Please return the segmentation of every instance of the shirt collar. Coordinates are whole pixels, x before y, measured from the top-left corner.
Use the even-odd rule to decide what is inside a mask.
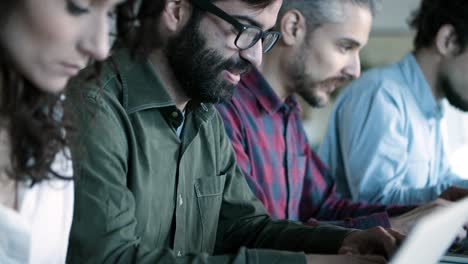
[[[433,118],[440,119],[442,118],[443,110],[440,102],[437,102],[428,83],[424,76],[422,71],[413,54],[412,53],[408,53],[399,64],[399,66],[407,83],[409,84],[410,90],[414,97],[419,107],[427,118],[429,119]]]
[[[152,108],[160,108],[176,105],[165,89],[159,77],[155,68],[148,58],[133,58],[127,50],[120,50],[113,55],[112,60],[119,73],[123,88],[123,104],[128,114]],[[191,110],[196,111],[205,120],[209,120],[214,114],[212,107],[203,103],[198,103],[190,102],[187,106]]]
[[[127,50],[120,50],[115,53],[112,58],[112,61],[117,69],[123,88],[123,104],[129,114],[150,108],[157,108],[170,106],[174,106],[175,104],[166,91],[153,66],[147,58],[133,58]]]
[[[263,108],[270,115],[284,109],[292,109],[300,112],[300,105],[297,100],[295,96],[291,96],[287,98],[284,102],[279,98],[273,89],[267,81],[257,69],[253,68],[250,72],[244,75],[239,85],[244,86],[252,92],[259,103],[259,107]]]

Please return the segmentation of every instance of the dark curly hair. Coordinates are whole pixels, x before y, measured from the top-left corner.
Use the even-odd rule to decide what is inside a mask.
[[[12,60],[0,43],[0,118],[5,121],[0,125],[7,133],[11,151],[9,158],[11,166],[8,168],[7,175],[11,178],[18,181],[31,180],[33,184],[54,177],[65,179],[71,179],[58,174],[51,167],[57,153],[65,149],[68,144],[67,136],[71,131],[71,122],[67,111],[62,104],[64,95],[47,93],[39,89],[14,68]],[[18,5],[16,1],[2,1],[0,5],[0,16],[3,20]]]
[[[61,178],[65,178],[55,172],[51,167],[57,153],[63,150],[68,144],[67,133],[71,133],[71,123],[66,110],[62,105],[61,95],[57,95],[49,94],[38,89],[20,74],[14,70],[8,68],[9,64],[3,55],[0,55],[0,71],[1,77],[0,92],[1,96],[0,115],[3,119],[7,120],[5,127],[8,133],[11,150],[10,157],[11,165],[8,175],[15,180],[32,180],[33,184],[54,176]]]
[[[157,28],[158,23],[165,4],[165,0],[160,0],[156,1],[152,0],[129,0],[119,8],[117,14],[117,30],[121,35],[120,42],[116,45],[120,45],[129,48],[134,52],[142,54],[146,54],[155,48],[160,47],[164,45],[158,37]],[[255,7],[264,8],[272,4],[275,0],[240,0]],[[213,0],[213,2],[220,1],[218,0]]]
[[[418,49],[431,46],[438,32],[443,25],[452,25],[456,33],[456,40],[459,45],[461,53],[466,48],[468,39],[468,2],[465,0],[423,0],[418,10],[414,12],[408,24],[417,31],[414,41],[415,48]]]
[[[29,181],[33,184],[53,178],[72,180],[71,176],[59,175],[52,167],[56,155],[61,152],[66,156],[69,152],[64,150],[70,145],[71,138],[76,132],[72,124],[73,119],[69,109],[69,105],[65,102],[65,90],[58,94],[49,93],[42,90],[37,87],[11,65],[15,64],[0,43],[0,121],[0,129],[4,129],[7,133],[10,146],[10,166],[6,174],[15,181]],[[5,20],[15,7],[19,5],[18,1],[0,1],[0,25],[5,25]],[[95,63],[87,80],[97,82],[101,66],[100,63]],[[117,6],[117,16],[129,7],[125,2]],[[121,36],[118,29],[114,36],[116,40],[120,40]]]

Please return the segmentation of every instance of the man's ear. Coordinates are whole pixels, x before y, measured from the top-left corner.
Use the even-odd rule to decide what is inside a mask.
[[[192,13],[192,5],[186,0],[164,0],[166,3],[161,18],[160,23],[162,23],[168,32],[176,32],[183,28],[189,20]]]
[[[307,35],[307,26],[305,18],[300,11],[295,9],[291,9],[286,12],[283,16],[279,22],[280,24],[280,32],[282,36],[281,40],[285,45],[290,46],[296,45],[303,42]]]
[[[459,51],[459,46],[457,42],[457,38],[455,30],[453,26],[451,25],[443,25],[439,30],[436,36],[435,42],[436,48],[439,54],[443,56],[451,56],[456,55]]]

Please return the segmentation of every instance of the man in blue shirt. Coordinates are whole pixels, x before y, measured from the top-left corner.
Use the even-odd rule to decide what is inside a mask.
[[[407,54],[401,61],[387,67],[371,70],[350,85],[338,99],[331,117],[326,137],[319,152],[320,156],[331,170],[338,184],[337,189],[341,194],[354,200],[365,200],[373,202],[410,204],[429,201],[437,197],[452,186],[468,187],[468,181],[453,173],[445,156],[440,127],[440,121],[442,117],[441,100],[445,98],[454,106],[463,111],[468,111],[468,20],[468,3],[463,0],[424,0],[411,22],[411,26],[416,29],[415,51]]]

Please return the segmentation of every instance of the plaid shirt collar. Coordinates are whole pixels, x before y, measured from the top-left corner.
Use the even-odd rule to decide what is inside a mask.
[[[293,95],[288,97],[284,102],[280,99],[268,82],[257,69],[253,68],[252,70],[243,77],[239,85],[245,88],[249,88],[254,87],[251,91],[259,103],[257,106],[259,111],[264,110],[267,114],[271,115],[278,112],[289,111],[294,111],[301,112],[301,108],[296,96]]]

